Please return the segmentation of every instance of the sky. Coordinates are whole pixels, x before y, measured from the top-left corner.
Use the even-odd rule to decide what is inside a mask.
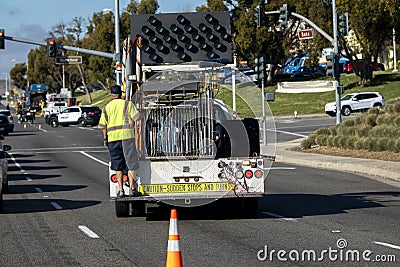
[[[114,9],[115,0],[18,0],[0,0],[0,29],[4,29],[6,36],[42,42],[49,36],[48,33],[54,26],[60,22],[67,24],[75,17],[82,17],[88,20],[94,12],[98,12],[107,9]],[[6,40],[6,50],[0,50],[0,79],[5,79],[7,74],[14,65],[18,63],[27,62],[27,57],[29,50],[38,47],[33,45]],[[163,13],[186,12],[194,11],[196,7],[205,4],[206,0],[158,0],[159,6],[158,12]],[[127,6],[130,0],[119,0],[119,5],[120,11]],[[113,51],[102,51],[104,52],[113,53]]]

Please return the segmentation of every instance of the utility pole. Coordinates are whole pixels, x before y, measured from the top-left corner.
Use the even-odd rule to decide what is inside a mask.
[[[120,24],[119,5],[119,0],[115,0],[115,15],[114,13],[115,21],[115,52],[116,68],[115,72],[116,78],[116,83],[117,85],[121,85],[122,67],[121,60],[120,41]]]
[[[396,52],[397,54],[396,49],[396,35],[395,28],[393,28],[393,53],[394,67],[393,72],[398,72],[397,67],[397,57]]]
[[[341,115],[341,111],[340,90],[340,73],[338,67],[339,69],[339,58],[338,37],[337,16],[336,4],[336,0],[332,0],[333,20],[333,31],[334,35],[333,39],[334,49],[334,58],[333,56],[334,63],[334,75],[336,82],[335,90],[336,102],[336,124],[340,124],[342,120]]]

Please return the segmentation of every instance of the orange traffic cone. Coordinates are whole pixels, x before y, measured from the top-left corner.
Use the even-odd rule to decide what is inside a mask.
[[[183,267],[182,256],[179,245],[180,237],[178,233],[177,216],[177,210],[172,208],[171,212],[170,221],[169,234],[168,243],[167,256],[166,263],[166,267]]]
[[[25,130],[27,127],[27,125],[25,123],[23,127]]]
[[[41,124],[39,124],[38,127],[39,130],[43,129],[42,128]]]

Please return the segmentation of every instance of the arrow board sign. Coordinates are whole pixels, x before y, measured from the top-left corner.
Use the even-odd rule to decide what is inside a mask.
[[[300,40],[308,39],[312,39],[314,37],[314,33],[313,29],[305,29],[307,30],[302,30],[298,31],[298,36]]]
[[[69,56],[67,57],[60,57],[56,58],[56,64],[81,64],[82,62],[82,56]]]

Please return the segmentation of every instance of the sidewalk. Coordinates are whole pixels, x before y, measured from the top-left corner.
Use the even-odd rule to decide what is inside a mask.
[[[356,173],[360,173],[394,180],[400,182],[400,162],[395,162],[368,159],[333,156],[292,151],[287,149],[300,145],[300,140],[294,140],[294,141],[277,144],[275,154],[276,158],[276,162],[286,163],[317,168]]]

